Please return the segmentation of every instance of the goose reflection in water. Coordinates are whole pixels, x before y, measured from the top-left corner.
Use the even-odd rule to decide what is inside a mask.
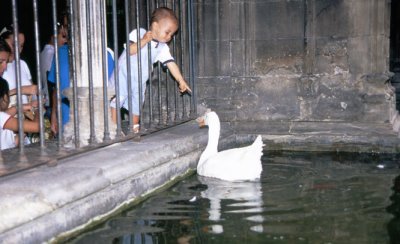
[[[260,181],[231,182],[207,177],[198,176],[199,180],[202,184],[207,185],[207,189],[201,192],[201,197],[210,200],[210,206],[208,210],[208,219],[216,224],[209,225],[207,231],[213,233],[218,234],[223,232],[224,228],[222,223],[224,219],[223,218],[224,213],[247,213],[250,215],[245,218],[249,221],[256,223],[256,225],[250,227],[251,230],[257,232],[263,232],[263,227],[261,223],[264,221],[264,217],[262,216],[263,208],[262,189]],[[227,205],[223,205],[225,200]]]

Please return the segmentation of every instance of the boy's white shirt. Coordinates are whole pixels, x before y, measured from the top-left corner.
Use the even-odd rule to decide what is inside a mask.
[[[169,47],[167,43],[161,43],[151,40],[151,63],[153,64],[157,62],[164,63],[168,61],[173,61],[174,59],[170,52]],[[141,49],[142,69],[142,83],[144,83],[148,80],[149,76],[148,72],[148,68],[144,68],[144,62],[147,66],[148,60],[148,46],[146,45]],[[118,67],[119,73],[121,69],[126,72],[127,67],[126,60],[126,44],[123,44],[125,48],[121,54],[118,60]],[[135,80],[139,77],[133,75],[138,73],[137,68],[137,55],[130,55],[131,65],[131,75]],[[137,44],[137,28],[129,34],[129,40]],[[108,86],[114,87],[115,85],[114,76],[114,72],[109,80]],[[140,27],[140,38],[144,38],[143,37],[147,31]]]

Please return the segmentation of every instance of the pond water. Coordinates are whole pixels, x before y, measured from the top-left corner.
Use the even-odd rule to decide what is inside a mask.
[[[264,152],[262,178],[257,182],[226,182],[193,175],[179,182],[170,188],[153,196],[93,229],[69,241],[71,243],[254,243],[400,243],[400,167],[398,155],[343,153],[277,152]]]

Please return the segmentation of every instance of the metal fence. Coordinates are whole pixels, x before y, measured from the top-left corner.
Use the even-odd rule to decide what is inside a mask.
[[[32,73],[38,87],[38,111],[41,115],[45,114],[44,99],[44,85],[42,81],[40,53],[43,45],[40,40],[43,30],[39,8],[48,8],[52,16],[52,23],[46,23],[51,26],[53,38],[57,40],[60,23],[56,21],[65,13],[67,17],[68,43],[68,70],[69,88],[63,89],[61,84],[63,64],[59,52],[54,52],[55,68],[55,86],[58,129],[57,137],[48,139],[45,116],[39,117],[40,132],[36,135],[37,140],[36,144],[43,148],[55,143],[58,147],[91,148],[137,137],[193,119],[196,114],[196,89],[194,81],[194,26],[192,1],[174,0],[163,1],[151,0],[111,0],[101,1],[67,0],[59,7],[60,1],[51,0],[51,6],[39,6],[37,0],[32,0],[33,20],[32,18],[35,47]],[[168,7],[174,11],[179,20],[179,28],[169,44],[170,51],[189,86],[193,92],[181,94],[177,84],[169,71],[159,63],[153,64],[149,58],[147,66],[142,63],[141,52],[137,54],[137,68],[133,68],[129,58],[125,59],[128,72],[128,99],[132,97],[131,90],[132,82],[130,72],[138,69],[138,80],[140,112],[140,133],[133,134],[132,110],[129,103],[128,109],[122,109],[119,93],[119,81],[116,74],[113,87],[109,86],[107,53],[110,48],[114,50],[114,72],[117,74],[121,61],[117,58],[129,49],[124,49],[124,44],[130,43],[129,36],[132,30],[142,28],[149,30],[152,10],[160,7]],[[17,104],[22,105],[21,73],[18,35],[14,35],[14,43],[16,66],[17,94]],[[19,33],[19,21],[22,17],[17,0],[11,0],[14,33]],[[22,106],[18,106],[18,137],[21,143],[27,135],[23,129],[24,120]],[[62,127],[62,107],[65,98],[69,99],[69,121]],[[110,98],[116,94],[116,124],[110,120]],[[143,87],[141,80],[141,67],[148,67],[149,78]],[[19,151],[23,152],[26,146],[19,142]],[[56,40],[54,47],[56,51],[61,48]],[[136,47],[140,49],[140,40]],[[151,48],[146,46],[149,52],[151,53]]]

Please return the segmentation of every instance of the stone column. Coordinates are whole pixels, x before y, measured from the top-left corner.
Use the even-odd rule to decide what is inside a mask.
[[[74,59],[76,63],[77,91],[76,97],[77,101],[77,106],[75,107],[73,101],[73,83],[70,89],[64,92],[66,96],[70,99],[70,120],[64,128],[64,141],[66,146],[73,146],[77,143],[79,147],[95,142],[101,142],[107,138],[114,139],[116,126],[111,122],[111,116],[108,116],[109,131],[109,135],[105,134],[104,120],[103,89],[103,71],[102,56],[103,52],[102,43],[107,41],[102,38],[101,28],[102,18],[101,10],[105,10],[105,1],[95,1],[75,0],[73,8],[73,16],[76,16],[69,22],[76,28],[73,28],[75,53]],[[94,103],[90,104],[89,96],[90,85],[89,81],[92,82]],[[78,110],[78,126],[75,128],[74,119],[74,111]],[[109,100],[113,92],[109,90],[107,99]],[[91,131],[90,126],[91,121],[94,125],[94,131]],[[76,129],[79,134],[74,134]],[[89,69],[93,70],[90,75]],[[75,139],[76,135],[80,138]],[[89,20],[89,26],[86,24]]]
[[[297,83],[298,96],[300,111],[300,118],[303,120],[307,120],[311,118],[313,113],[312,108],[313,101],[315,98],[314,84],[316,81],[315,75],[316,49],[316,5],[315,0],[305,0],[304,3],[304,54],[303,72]]]

